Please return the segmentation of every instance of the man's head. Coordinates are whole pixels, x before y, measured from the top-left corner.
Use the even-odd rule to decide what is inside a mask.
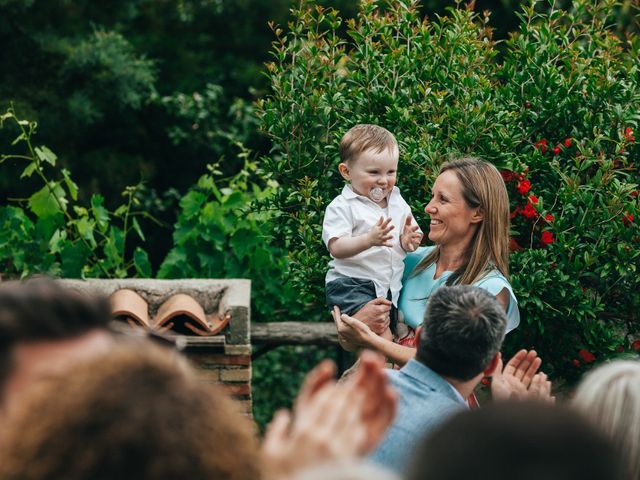
[[[106,328],[111,316],[108,301],[104,298],[91,296],[64,286],[59,282],[43,277],[20,281],[4,282],[0,284],[0,407],[8,407],[23,389],[38,379],[50,375],[67,363],[74,362],[105,349],[112,339]]]
[[[240,413],[236,405],[217,387],[203,383],[186,361],[173,351],[156,346],[146,341],[125,342],[114,347],[106,354],[89,359],[27,391],[20,407],[7,423],[0,450],[0,479],[41,480],[53,478],[81,480],[122,479],[151,480],[190,479],[251,480],[259,478],[260,460],[251,422]]]
[[[426,310],[424,323],[417,352],[416,359],[442,376],[462,381],[467,381],[488,370],[492,370],[506,332],[506,318],[503,310],[496,298],[481,288],[465,285],[439,288],[430,298]]]
[[[399,153],[398,145],[394,136],[386,129],[377,125],[361,124],[353,127],[344,135],[340,143],[340,154],[341,162],[339,166],[339,170],[344,179],[350,182],[354,191],[359,195],[368,196],[375,202],[379,202],[375,194],[371,195],[371,191],[375,188],[380,188],[385,199],[395,186]]]
[[[465,412],[452,418],[428,436],[415,451],[413,468],[410,469],[409,480],[453,480],[477,477],[504,480],[518,479],[525,480],[619,480],[630,477],[623,474],[623,464],[606,438],[582,416],[568,408],[539,403],[504,402],[497,405]]]

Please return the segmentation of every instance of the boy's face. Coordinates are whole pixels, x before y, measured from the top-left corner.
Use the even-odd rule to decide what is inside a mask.
[[[399,154],[398,148],[394,146],[392,149],[386,149],[378,153],[374,150],[366,150],[350,161],[339,165],[339,170],[344,179],[350,182],[354,192],[361,195],[369,197],[371,190],[377,187],[381,188],[384,193],[383,199],[377,203],[385,202],[396,183],[396,178]]]

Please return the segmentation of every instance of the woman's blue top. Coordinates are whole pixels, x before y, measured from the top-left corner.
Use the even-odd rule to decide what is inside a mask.
[[[453,272],[445,271],[438,279],[434,279],[436,268],[435,262],[417,275],[411,275],[414,269],[435,247],[420,247],[414,252],[407,254],[404,261],[405,265],[401,291],[398,306],[406,324],[415,329],[423,323],[427,301],[433,292],[445,284],[448,278]],[[472,285],[485,289],[496,297],[505,287],[509,293],[509,303],[506,311],[507,321],[507,333],[517,327],[520,321],[520,316],[516,299],[509,281],[495,268]]]

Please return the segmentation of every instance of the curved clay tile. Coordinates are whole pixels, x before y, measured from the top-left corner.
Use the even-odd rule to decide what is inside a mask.
[[[114,292],[110,297],[110,302],[113,316],[118,320],[126,321],[133,326],[149,327],[148,306],[147,302],[135,291],[128,289],[121,289]]]
[[[156,327],[161,330],[166,330],[170,329],[176,333],[189,335],[194,333],[202,336],[211,335],[211,328],[201,305],[192,297],[184,293],[180,293],[172,296],[168,299],[159,307],[155,320]]]
[[[211,329],[210,334],[212,335],[216,334],[222,330],[229,322],[231,318],[231,313],[226,313],[224,317],[220,318],[217,314],[211,318],[211,323],[210,321]]]

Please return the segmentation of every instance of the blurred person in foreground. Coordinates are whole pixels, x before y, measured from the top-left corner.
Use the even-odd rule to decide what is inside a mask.
[[[587,416],[607,437],[611,439],[617,451],[621,456],[629,478],[636,480],[640,479],[640,362],[628,360],[618,360],[598,367],[585,376],[578,387],[572,404]]]
[[[411,360],[400,370],[388,371],[388,375],[399,396],[398,413],[385,437],[370,457],[372,461],[401,474],[405,473],[418,441],[454,413],[469,408],[466,400],[484,376],[493,376],[491,389],[494,401],[513,397],[537,396],[550,399],[550,384],[543,374],[535,374],[541,363],[534,351],[520,350],[503,369],[500,351],[506,330],[507,321],[503,308],[493,295],[478,287],[464,285],[441,288],[433,293],[429,301],[415,359]],[[336,308],[334,315],[340,315]]]
[[[194,480],[226,479],[233,480],[250,480],[259,478],[260,467],[258,449],[251,422],[242,416],[228,397],[213,386],[201,383],[186,362],[175,352],[143,342],[138,344],[126,343],[112,347],[109,353],[89,359],[31,388],[6,424],[5,434],[0,442],[0,478],[7,480],[65,479],[70,480],[144,479],[155,480],[186,478]]]
[[[4,435],[0,439],[0,477],[4,480],[42,480],[56,478],[71,480],[133,479],[140,480],[187,479],[250,480],[259,478],[286,479],[304,469],[321,465],[325,462],[360,458],[374,447],[388,426],[395,412],[395,397],[383,372],[383,358],[371,352],[363,353],[362,370],[346,383],[337,384],[333,378],[335,367],[330,363],[322,363],[310,373],[296,401],[293,414],[283,411],[277,415],[267,432],[261,451],[251,421],[240,413],[231,399],[216,386],[203,384],[184,358],[171,350],[141,340],[113,346],[107,353],[94,357],[40,381],[22,395],[22,400],[6,423]]]
[[[621,480],[630,478],[623,472],[622,464],[608,439],[585,418],[572,409],[536,402],[513,402],[460,413],[447,421],[420,443],[413,460],[407,480],[454,480],[474,478],[489,478],[493,480]]]
[[[69,365],[74,365],[95,355],[106,351],[112,345],[112,336],[107,327],[111,317],[110,308],[106,299],[92,296],[67,287],[56,281],[42,276],[24,281],[0,282],[0,425],[19,402],[25,390],[41,379],[54,375]]]

